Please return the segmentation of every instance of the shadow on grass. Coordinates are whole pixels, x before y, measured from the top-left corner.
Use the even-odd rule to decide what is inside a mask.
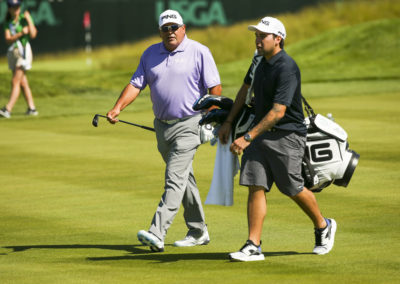
[[[210,253],[212,252],[198,253],[154,253],[149,250],[148,246],[140,245],[89,245],[73,244],[71,245],[36,245],[14,246],[5,246],[2,248],[11,249],[13,253],[23,252],[28,250],[45,249],[70,249],[74,250],[79,249],[96,249],[122,251],[128,253],[127,255],[104,257],[87,257],[86,259],[90,261],[109,261],[132,260],[145,260],[163,263],[168,262],[174,262],[188,260],[224,260],[228,261],[228,256],[229,252],[220,252]],[[265,257],[274,257],[294,255],[302,255],[313,254],[311,253],[301,253],[293,251],[284,251],[280,252],[264,252]],[[169,247],[173,245],[165,245]],[[8,255],[6,254],[0,254],[1,255]]]
[[[174,262],[188,260],[224,260],[229,261],[228,252],[224,252],[212,253],[209,252],[205,253],[185,253],[179,254],[157,253],[153,253],[149,252],[145,254],[131,255],[120,256],[108,257],[97,257],[87,258],[87,260],[94,261],[107,261],[130,260],[142,260],[153,261],[163,263],[170,262]],[[312,254],[310,253],[300,253],[292,251],[287,251],[285,252],[266,252],[263,254],[267,257],[285,256],[292,255],[301,255]]]
[[[124,251],[135,254],[139,254],[148,252],[145,246],[140,245],[87,245],[74,244],[70,245],[37,245],[15,246],[6,246],[2,248],[13,249],[13,252],[20,252],[33,249],[96,249],[111,250]]]

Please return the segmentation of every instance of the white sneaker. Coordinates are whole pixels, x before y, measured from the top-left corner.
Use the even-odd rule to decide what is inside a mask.
[[[313,250],[314,255],[315,254],[322,255],[329,253],[332,249],[334,244],[334,240],[337,227],[337,225],[334,219],[326,219],[328,220],[330,224],[324,229],[315,229],[315,246]]]
[[[37,110],[35,109],[31,109],[29,107],[25,114],[28,116],[37,116],[39,114]]]
[[[11,113],[5,108],[7,107],[4,107],[0,109],[0,116],[3,116],[5,118],[9,118],[11,117]]]
[[[251,261],[258,261],[265,260],[265,257],[261,250],[261,243],[260,246],[256,246],[251,240],[247,240],[244,246],[237,252],[231,253],[229,254],[229,258],[233,261],[244,261],[242,262]]]
[[[196,238],[192,235],[190,235],[190,231],[183,240],[176,241],[173,245],[177,247],[189,247],[199,245],[207,245],[210,241],[210,239],[207,228],[206,226],[205,228],[202,235],[198,238]]]
[[[142,244],[150,246],[150,249],[154,252],[163,252],[164,250],[164,242],[159,239],[153,234],[149,232],[142,230],[140,230],[137,235],[138,239]]]

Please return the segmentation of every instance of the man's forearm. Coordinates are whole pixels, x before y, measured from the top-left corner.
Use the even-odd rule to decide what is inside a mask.
[[[253,139],[272,128],[284,115],[286,110],[286,106],[284,105],[279,104],[275,103],[273,107],[261,121],[254,127],[248,132],[252,138]]]
[[[216,95],[221,95],[222,93],[222,87],[221,85],[217,85],[211,88],[209,88],[209,94]]]
[[[120,95],[116,103],[115,104],[114,109],[115,107],[117,108],[121,111],[127,106],[133,102],[139,94],[140,92],[141,91],[130,84],[128,84],[124,89]]]

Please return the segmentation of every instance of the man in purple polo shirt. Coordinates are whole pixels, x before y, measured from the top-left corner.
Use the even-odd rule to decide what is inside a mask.
[[[208,48],[195,41],[189,39],[186,35],[186,28],[179,13],[173,10],[167,10],[160,14],[159,23],[160,35],[162,42],[152,45],[143,53],[138,67],[129,84],[125,87],[115,105],[107,114],[108,119],[112,124],[118,121],[117,117],[124,108],[134,101],[144,88],[149,85],[155,118],[154,123],[159,151],[166,164],[164,192],[148,231],[142,230],[138,232],[138,240],[149,247],[153,251],[161,253],[164,249],[164,240],[168,229],[177,213],[181,203],[184,207],[184,218],[189,231],[184,239],[174,242],[175,246],[183,247],[208,244],[210,240],[205,221],[204,213],[198,189],[194,177],[192,165],[195,152],[200,144],[199,127],[198,123],[201,118],[200,112],[193,111],[192,106],[196,100],[207,93],[220,95],[222,90],[218,71],[211,53]]]

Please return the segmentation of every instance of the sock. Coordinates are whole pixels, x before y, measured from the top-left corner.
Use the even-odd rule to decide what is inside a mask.
[[[329,226],[330,224],[330,223],[329,219],[325,218],[324,218],[327,224],[327,226],[325,228]]]
[[[330,224],[332,222],[328,221],[330,220],[324,217],[325,220],[327,224],[326,227],[322,228],[316,228],[316,230],[322,231],[326,229]]]
[[[259,248],[261,247],[262,242],[260,239],[260,244],[258,245],[256,245],[253,241],[249,240],[246,241],[249,243],[250,243],[255,246]]]

